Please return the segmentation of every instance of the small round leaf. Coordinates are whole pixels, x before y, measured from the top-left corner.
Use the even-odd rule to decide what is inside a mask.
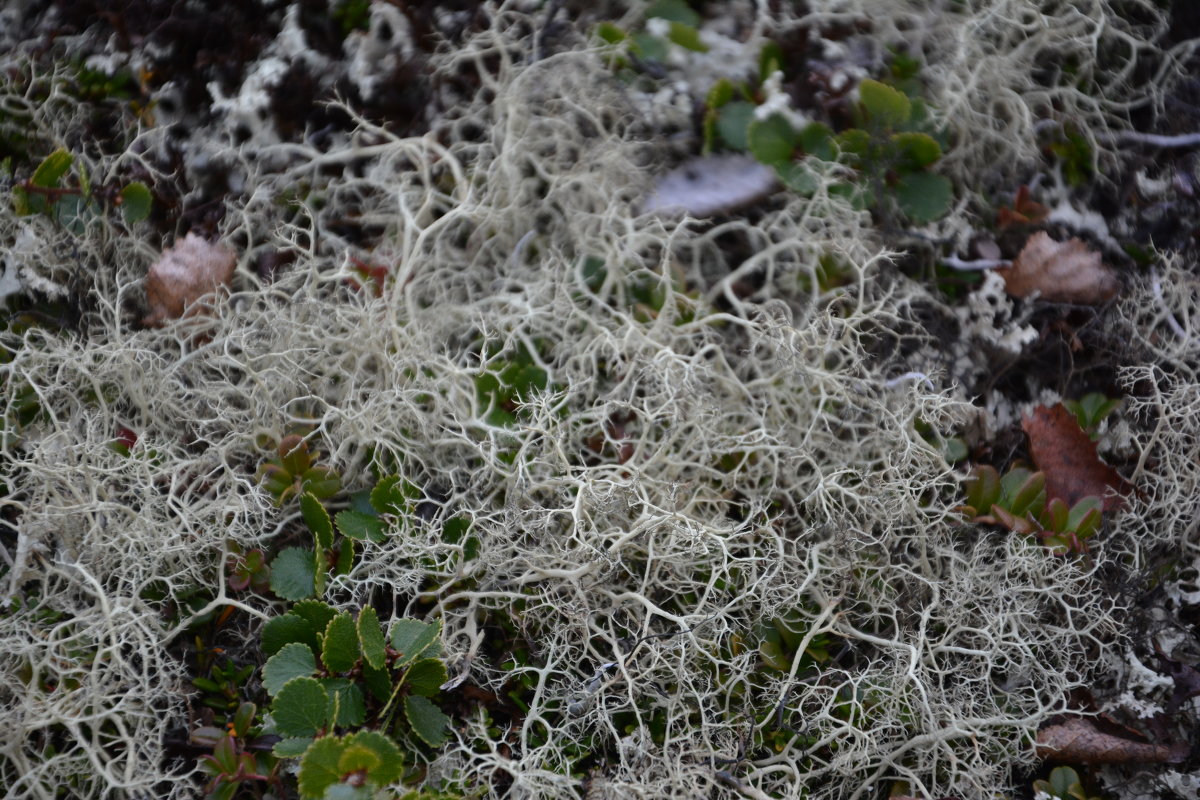
[[[273,592],[279,597],[289,600],[299,600],[313,596],[315,579],[314,555],[312,551],[292,547],[285,549],[278,554],[271,564],[271,574],[270,585]]]
[[[277,731],[283,737],[313,737],[328,723],[329,696],[324,686],[316,678],[306,677],[294,678],[282,687],[276,695],[272,705],[272,713]]]

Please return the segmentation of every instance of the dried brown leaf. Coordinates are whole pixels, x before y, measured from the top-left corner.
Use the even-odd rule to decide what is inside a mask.
[[[1076,717],[1039,730],[1036,740],[1036,753],[1038,757],[1059,762],[1089,764],[1164,763],[1179,763],[1187,758],[1190,749],[1184,742],[1169,745],[1135,741],[1101,731],[1090,718]]]
[[[1052,407],[1038,406],[1023,418],[1022,427],[1029,438],[1032,457],[1038,469],[1045,473],[1047,499],[1060,498],[1070,507],[1084,497],[1097,496],[1102,497],[1104,512],[1121,508],[1123,498],[1108,494],[1109,487],[1122,494],[1129,490],[1129,484],[1111,467],[1100,460],[1095,444],[1080,427],[1074,415],[1060,403]]]
[[[161,325],[170,320],[194,314],[199,300],[229,285],[236,265],[236,255],[222,244],[210,242],[190,232],[185,238],[163,252],[159,259],[151,266],[147,278],[147,299],[151,313],[142,321],[147,325]]]
[[[1080,239],[1072,238],[1065,242],[1055,242],[1045,231],[1031,235],[1011,267],[996,270],[1005,280],[1007,293],[1017,297],[1026,297],[1036,292],[1046,301],[1087,304],[1099,304],[1112,298],[1118,292],[1119,284],[1113,271],[1102,263],[1100,254],[1090,250]]]

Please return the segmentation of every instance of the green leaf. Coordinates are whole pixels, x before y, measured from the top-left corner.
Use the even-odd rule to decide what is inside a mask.
[[[298,600],[313,596],[315,585],[314,555],[312,551],[291,547],[281,551],[272,562],[271,567],[270,587],[277,596],[289,600]]]
[[[370,498],[371,506],[380,514],[386,513],[397,515],[405,513],[410,507],[412,502],[420,498],[420,491],[413,484],[397,475],[390,475],[380,479],[371,493]]]
[[[754,119],[749,125],[747,132],[748,151],[761,163],[769,165],[777,165],[785,163],[791,159],[797,139],[795,132],[785,118],[775,114],[765,120]]]
[[[373,790],[370,785],[357,786],[347,783],[336,783],[326,789],[324,794],[320,800],[371,800]]]
[[[34,186],[45,188],[57,188],[60,180],[70,168],[73,162],[73,156],[66,150],[60,148],[49,155],[41,162],[34,172],[30,182]]]
[[[360,610],[357,621],[357,631],[362,654],[365,662],[377,669],[382,669],[386,662],[386,640],[379,621],[377,613],[373,607],[367,606]]]
[[[709,91],[706,97],[706,107],[710,109],[718,109],[730,102],[733,98],[734,94],[734,86],[732,82],[725,78],[721,78],[712,87]]]
[[[440,634],[441,624],[440,619],[434,624],[430,624],[414,619],[398,619],[393,624],[390,636],[391,646],[403,655],[403,659],[398,666],[410,663],[423,655],[433,655],[426,652],[432,649]]]
[[[371,770],[370,779],[380,786],[386,786],[400,780],[403,774],[403,756],[396,744],[388,737],[378,732],[368,730],[351,734],[346,740],[348,746],[367,748],[376,754],[379,760],[378,766]]]
[[[839,153],[851,156],[846,162],[852,165],[866,158],[870,149],[871,141],[870,133],[858,128],[850,128],[836,135],[836,142]]]
[[[328,721],[329,696],[324,686],[316,678],[306,677],[294,678],[282,687],[275,697],[272,706],[272,714],[278,733],[284,737],[309,737],[314,736],[325,727]]]
[[[909,218],[918,223],[930,222],[944,216],[950,209],[953,203],[953,187],[949,179],[941,175],[923,172],[906,174],[900,178],[896,188],[896,196],[899,207]]]
[[[903,132],[895,134],[891,137],[891,142],[900,158],[910,169],[921,169],[934,163],[942,156],[941,146],[928,134],[916,132]]]
[[[609,44],[616,44],[624,41],[627,37],[626,33],[617,26],[608,22],[600,22],[593,30],[594,34],[603,41]]]
[[[859,95],[861,104],[873,124],[885,128],[895,129],[907,122],[912,114],[911,100],[901,92],[887,85],[871,79],[863,79],[859,85]]]
[[[1071,508],[1067,521],[1066,530],[1074,531],[1079,539],[1083,540],[1091,536],[1098,530],[1102,520],[1103,500],[1097,496],[1089,496],[1081,499]]]
[[[321,682],[328,693],[328,718],[333,726],[346,728],[361,726],[365,720],[365,702],[361,689],[353,682],[344,678],[322,678]]]
[[[287,613],[271,619],[264,625],[261,637],[263,651],[269,655],[274,655],[287,644],[297,642],[308,645],[315,653],[317,646],[314,626],[307,620],[293,613]]]
[[[448,678],[444,663],[440,659],[432,658],[425,658],[413,663],[406,672],[404,682],[411,690],[415,694],[428,697],[437,693]]]
[[[1046,481],[1045,474],[1039,471],[1032,474],[1025,480],[1017,490],[1012,500],[1008,505],[1008,510],[1013,514],[1020,517],[1031,511],[1035,513],[1040,512],[1045,500],[1045,485]]]
[[[316,663],[312,650],[306,644],[295,642],[286,645],[268,659],[262,670],[262,684],[269,694],[276,695],[292,678],[311,677],[316,671]]]
[[[312,737],[293,737],[280,739],[272,748],[272,753],[277,756],[283,758],[297,757],[302,755],[313,742]]]
[[[646,16],[650,18],[655,17],[696,27],[701,21],[700,15],[691,8],[685,0],[658,0],[646,10]]]
[[[670,26],[669,40],[675,44],[688,50],[701,53],[708,52],[709,47],[701,41],[699,32],[694,26],[679,22],[672,22]]]
[[[644,59],[661,63],[667,59],[669,53],[667,43],[657,37],[644,32],[635,34],[632,38],[635,51],[641,55]]]
[[[377,516],[351,510],[342,510],[335,517],[338,530],[346,537],[357,540],[366,540],[378,543],[383,542],[386,538],[387,523]]]
[[[151,210],[152,198],[150,190],[144,183],[135,181],[125,186],[120,195],[123,215],[127,225],[132,225],[147,218]]]
[[[803,163],[789,162],[782,164],[776,164],[774,168],[783,184],[790,190],[804,196],[811,196],[819,186],[819,179],[815,172]]]
[[[758,66],[759,82],[764,82],[776,71],[781,69],[784,62],[784,56],[782,48],[774,40],[768,40],[760,52]]]
[[[391,672],[385,668],[376,668],[365,662],[362,666],[363,680],[368,690],[380,703],[386,703],[391,695],[393,686]]]
[[[328,562],[326,551],[320,550],[312,550],[313,558],[314,590],[314,595],[323,597],[328,575]]]
[[[339,490],[341,485],[340,476],[330,468],[317,466],[309,468],[301,474],[302,490],[310,492],[319,499],[328,499],[336,494]]]
[[[749,150],[748,132],[749,127],[754,118],[755,105],[745,101],[734,101],[721,108],[716,124],[717,131],[726,144],[733,149],[741,151]]]
[[[827,126],[821,123],[814,122],[806,126],[801,132],[799,138],[799,144],[805,153],[825,161],[832,161],[836,159],[837,152],[834,143],[832,130]]]
[[[339,673],[349,671],[359,659],[358,637],[354,622],[349,613],[343,612],[338,614],[328,623],[323,640],[322,653],[323,664],[330,673]]]
[[[323,798],[327,788],[341,782],[341,774],[338,770],[338,763],[345,746],[343,740],[337,737],[324,737],[313,742],[301,759],[298,777],[298,788],[302,797],[319,799]]]
[[[307,621],[314,631],[324,632],[330,621],[337,615],[337,611],[321,600],[309,599],[295,603],[289,613],[299,616]],[[314,634],[314,643],[316,638]]]
[[[355,772],[361,772],[369,774],[380,766],[380,758],[372,749],[359,745],[352,745],[348,742],[339,759],[338,766],[339,773],[343,775]]]
[[[417,695],[409,695],[404,698],[404,704],[406,716],[413,731],[416,735],[432,747],[438,747],[444,743],[448,737],[447,729],[450,723],[450,718],[428,699]]]
[[[12,187],[12,200],[14,213],[18,216],[27,216],[41,212],[45,207],[45,203],[44,198],[39,195],[32,196],[21,186],[17,185]],[[40,201],[36,208],[34,201]]]
[[[334,575],[344,575],[349,574],[353,566],[355,552],[354,551],[354,541],[348,538],[344,538],[339,548],[337,560],[334,570]]]
[[[322,552],[331,548],[333,543],[333,524],[328,512],[317,498],[310,492],[304,492],[299,499],[299,503],[303,519],[314,536],[317,551]]]
[[[85,232],[88,222],[96,217],[98,209],[95,204],[80,195],[69,194],[61,197],[54,203],[53,212],[54,219],[73,235],[80,236]]]

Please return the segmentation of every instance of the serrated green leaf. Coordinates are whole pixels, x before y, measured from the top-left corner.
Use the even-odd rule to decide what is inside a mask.
[[[852,128],[841,132],[835,138],[839,154],[848,156],[845,162],[854,165],[867,156],[871,143],[870,134],[863,130],[856,128]]]
[[[891,137],[891,142],[901,160],[910,169],[921,169],[934,163],[940,158],[942,153],[940,145],[928,134],[916,132],[903,132],[895,134]]]
[[[861,104],[873,124],[881,127],[894,129],[906,123],[911,118],[912,106],[908,97],[896,89],[871,79],[863,79],[859,85],[859,96]]]
[[[373,607],[367,606],[360,610],[357,621],[357,630],[361,651],[365,662],[375,668],[382,669],[386,662],[386,640],[379,621],[377,613]]]
[[[312,627],[314,631],[323,633],[332,619],[336,616],[337,611],[323,601],[314,599],[306,599],[294,604],[289,613],[296,615],[306,620]]]
[[[386,703],[392,694],[392,676],[389,670],[385,668],[376,668],[365,662],[362,666],[363,681],[368,691],[381,703]]]
[[[282,550],[271,563],[270,587],[277,596],[289,600],[299,600],[313,596],[315,585],[314,552],[293,547]]]
[[[732,82],[726,78],[721,78],[712,87],[709,91],[706,97],[706,107],[710,109],[718,109],[730,102],[733,98],[734,94],[734,86]]]
[[[349,613],[343,612],[338,614],[329,622],[324,634],[321,657],[324,666],[331,674],[349,671],[359,659],[358,637],[354,622]]]
[[[263,651],[269,655],[274,655],[287,644],[297,642],[307,645],[315,652],[317,644],[314,626],[307,620],[293,613],[287,613],[271,619],[264,625],[261,638]]]
[[[324,796],[326,789],[340,782],[342,777],[338,769],[338,762],[345,746],[343,740],[337,737],[324,737],[313,742],[301,759],[298,777],[298,788],[302,797],[320,800]]]
[[[406,672],[404,682],[414,694],[428,697],[437,693],[442,685],[447,681],[447,672],[444,664],[441,660],[434,658],[426,658],[417,661],[410,666]]]
[[[282,739],[275,744],[272,749],[272,753],[277,756],[282,758],[297,757],[301,756],[313,742],[312,737],[291,737]]]
[[[369,773],[380,766],[380,757],[371,749],[359,744],[350,744],[348,742],[339,759],[338,766],[339,773],[343,775],[353,772],[362,772]]]
[[[127,225],[132,225],[147,218],[150,212],[152,203],[152,196],[148,187],[143,183],[135,181],[125,186],[120,194],[123,217]]]
[[[647,33],[641,32],[635,34],[631,37],[634,51],[647,61],[664,62],[667,58],[669,53],[667,43],[661,39]]]
[[[749,150],[748,135],[748,129],[753,120],[756,106],[746,101],[733,101],[721,108],[716,124],[717,131],[721,137],[730,148],[741,151]]]
[[[700,15],[689,6],[685,0],[658,0],[646,10],[646,15],[649,19],[655,17],[696,27],[701,21]]]
[[[49,155],[38,165],[30,180],[31,185],[43,188],[57,188],[60,180],[70,168],[74,160],[72,155],[66,150],[60,148]]]
[[[427,651],[432,650],[433,646],[437,642],[441,627],[441,620],[431,625],[415,619],[398,619],[393,624],[390,636],[391,646],[402,654],[403,658],[397,665],[401,666],[410,663],[423,655],[428,655]]]
[[[396,744],[388,737],[376,731],[361,731],[346,737],[347,746],[368,748],[378,756],[379,764],[371,770],[370,779],[380,786],[386,786],[400,780],[403,774],[403,756]]]
[[[444,743],[448,737],[447,729],[450,723],[450,718],[428,699],[418,695],[409,695],[404,698],[404,704],[406,716],[413,731],[416,735],[432,747],[438,747]]]
[[[326,552],[321,550],[313,550],[313,557],[314,585],[314,595],[319,596],[323,596],[327,580],[328,566],[328,562]]]
[[[299,499],[299,503],[303,519],[313,534],[317,551],[325,551],[331,548],[333,543],[333,524],[328,512],[320,501],[310,492],[304,492]]]
[[[747,142],[749,151],[759,162],[769,165],[785,164],[790,160],[794,152],[797,139],[796,133],[784,117],[777,113],[764,120],[753,119],[749,125],[747,132]]]
[[[668,38],[671,42],[693,52],[708,53],[709,47],[702,42],[698,31],[694,26],[679,22],[671,22]]]
[[[316,678],[306,677],[294,678],[283,686],[276,695],[272,704],[272,714],[277,732],[284,737],[312,737],[326,727],[328,720],[329,696],[324,686]]]
[[[901,177],[896,188],[896,196],[899,207],[909,218],[918,223],[926,223],[940,218],[949,212],[954,200],[952,183],[945,176],[925,172],[907,174]]]
[[[346,678],[322,678],[321,682],[328,692],[328,708],[327,717],[333,726],[345,728],[361,726],[365,720],[365,700],[361,690],[356,684]]]
[[[351,510],[342,510],[335,516],[337,527],[343,536],[351,539],[372,541],[377,543],[382,542],[386,539],[387,523],[377,516]]]
[[[304,643],[294,642],[284,646],[275,654],[268,659],[262,670],[262,684],[269,694],[274,695],[293,678],[310,677],[316,672],[316,663],[311,648]]]
[[[419,490],[409,482],[396,475],[391,475],[381,478],[372,491],[370,497],[371,505],[374,510],[381,514],[385,513],[398,515],[406,512],[412,501],[419,498]]]

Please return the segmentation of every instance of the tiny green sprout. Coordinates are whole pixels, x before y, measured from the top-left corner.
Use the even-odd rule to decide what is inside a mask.
[[[1081,428],[1095,441],[1099,436],[1098,429],[1101,422],[1121,404],[1121,398],[1109,398],[1102,393],[1092,392],[1085,395],[1076,401],[1064,400],[1063,404],[1077,419]]]

